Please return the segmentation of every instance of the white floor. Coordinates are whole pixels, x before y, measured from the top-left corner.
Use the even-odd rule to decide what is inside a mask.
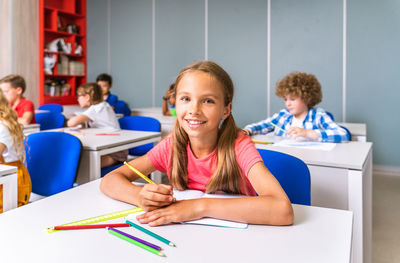
[[[394,263],[400,262],[400,175],[394,175],[374,173],[373,178],[373,248],[372,255],[373,263]]]

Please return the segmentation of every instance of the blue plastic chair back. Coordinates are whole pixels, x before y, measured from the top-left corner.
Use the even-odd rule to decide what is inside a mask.
[[[124,115],[125,116],[130,116],[131,114],[130,108],[127,105],[123,100],[118,100],[114,110],[116,112],[114,113],[119,113]]]
[[[41,110],[46,110],[52,112],[59,112],[59,113],[63,112],[63,106],[59,104],[42,104],[44,105],[40,105],[38,109]]]
[[[59,132],[41,132],[28,135],[25,139],[26,162],[32,183],[32,192],[45,196],[49,196],[66,190],[72,188],[75,180],[78,168],[82,146],[80,140],[74,136],[67,133]]]
[[[51,129],[60,128],[64,127],[65,120],[65,116],[61,113],[57,112],[45,112],[41,113],[36,113],[35,116],[36,122],[40,124],[40,130],[46,130]]]
[[[350,131],[349,132],[348,128],[344,127],[346,126],[338,125],[345,130],[346,130],[348,139],[350,142],[352,139],[352,137]]]
[[[160,132],[161,130],[161,125],[159,121],[157,119],[149,117],[141,116],[126,116],[128,117],[123,117],[119,119],[119,122],[121,129],[141,131],[147,131]],[[135,147],[129,150],[129,154],[132,155],[137,156],[141,156],[147,153],[154,145],[153,143],[149,143],[141,146]]]
[[[118,168],[124,164],[119,163],[119,164],[112,165],[102,168],[101,169],[101,177],[103,177],[108,173]]]
[[[334,117],[332,113],[327,111],[326,110],[326,114],[333,120],[331,121],[334,121]]]
[[[269,170],[277,179],[289,198],[291,202],[295,204],[310,205],[311,203],[311,190],[310,173],[308,168],[306,164],[301,160],[297,158],[287,154],[270,150],[258,149],[265,165]]]

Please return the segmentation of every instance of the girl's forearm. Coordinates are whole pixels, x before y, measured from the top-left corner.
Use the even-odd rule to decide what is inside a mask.
[[[100,184],[100,189],[103,193],[112,198],[121,201],[135,205],[138,205],[138,197],[141,187],[133,184],[124,176],[116,173],[103,177]]]
[[[234,198],[227,199],[213,198],[207,198],[199,199],[199,203],[198,207],[201,217],[210,217],[235,221],[253,224],[280,225],[289,225],[293,223],[293,218],[294,218],[292,206],[288,200],[281,199],[277,199],[267,196],[260,196],[256,197]]]

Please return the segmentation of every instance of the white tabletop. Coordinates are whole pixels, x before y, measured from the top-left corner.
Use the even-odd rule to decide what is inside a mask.
[[[98,180],[10,211],[0,215],[0,243],[2,261],[8,262],[125,262],[129,261],[140,262],[305,262],[309,263],[316,262],[349,262],[351,242],[352,220],[352,212],[332,209],[294,205],[295,217],[294,225],[282,227],[271,226],[249,225],[248,229],[231,229],[206,226],[174,224],[152,228],[153,231],[175,243],[178,247],[170,247],[132,228],[123,228],[119,229],[161,246],[167,257],[162,258],[108,234],[104,229],[63,231],[48,234],[44,228],[131,208],[134,206],[110,199],[99,191],[99,180]],[[123,222],[123,219],[114,219],[113,222]],[[21,252],[21,243],[25,247]]]
[[[162,123],[175,123],[176,117],[174,116],[166,116],[162,114],[162,108],[160,107],[150,107],[148,108],[137,108],[131,109],[131,114],[133,115],[146,116],[153,117],[159,120],[161,124]]]
[[[2,176],[17,172],[17,168],[16,166],[4,165],[0,164],[0,176]]]
[[[273,150],[289,154],[301,159],[307,164],[340,168],[353,169],[361,170],[372,148],[372,142],[359,142],[353,141],[351,142],[337,143],[335,147],[330,151],[326,151],[311,149],[288,147],[261,144],[255,143],[257,149],[264,149]],[[259,140],[275,142],[280,141],[281,137],[266,135],[255,135],[251,138]]]
[[[161,133],[159,132],[146,132],[142,131],[120,130],[116,130],[93,128],[76,130],[67,128],[62,130],[69,132],[74,135],[81,140],[83,148],[86,150],[98,151],[103,149],[136,142],[157,137],[159,137]],[[59,129],[56,130],[59,131]]]

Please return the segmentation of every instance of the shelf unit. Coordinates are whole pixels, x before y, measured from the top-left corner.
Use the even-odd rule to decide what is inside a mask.
[[[39,75],[39,98],[40,104],[55,103],[63,105],[77,104],[76,93],[76,88],[86,82],[87,71],[86,32],[86,0],[39,0]],[[50,68],[45,61],[45,57],[51,57],[55,62],[54,67]],[[81,49],[81,53],[75,54],[76,49]],[[67,45],[61,45],[62,41]],[[47,70],[44,69],[47,65]],[[60,42],[57,44],[53,43]]]

